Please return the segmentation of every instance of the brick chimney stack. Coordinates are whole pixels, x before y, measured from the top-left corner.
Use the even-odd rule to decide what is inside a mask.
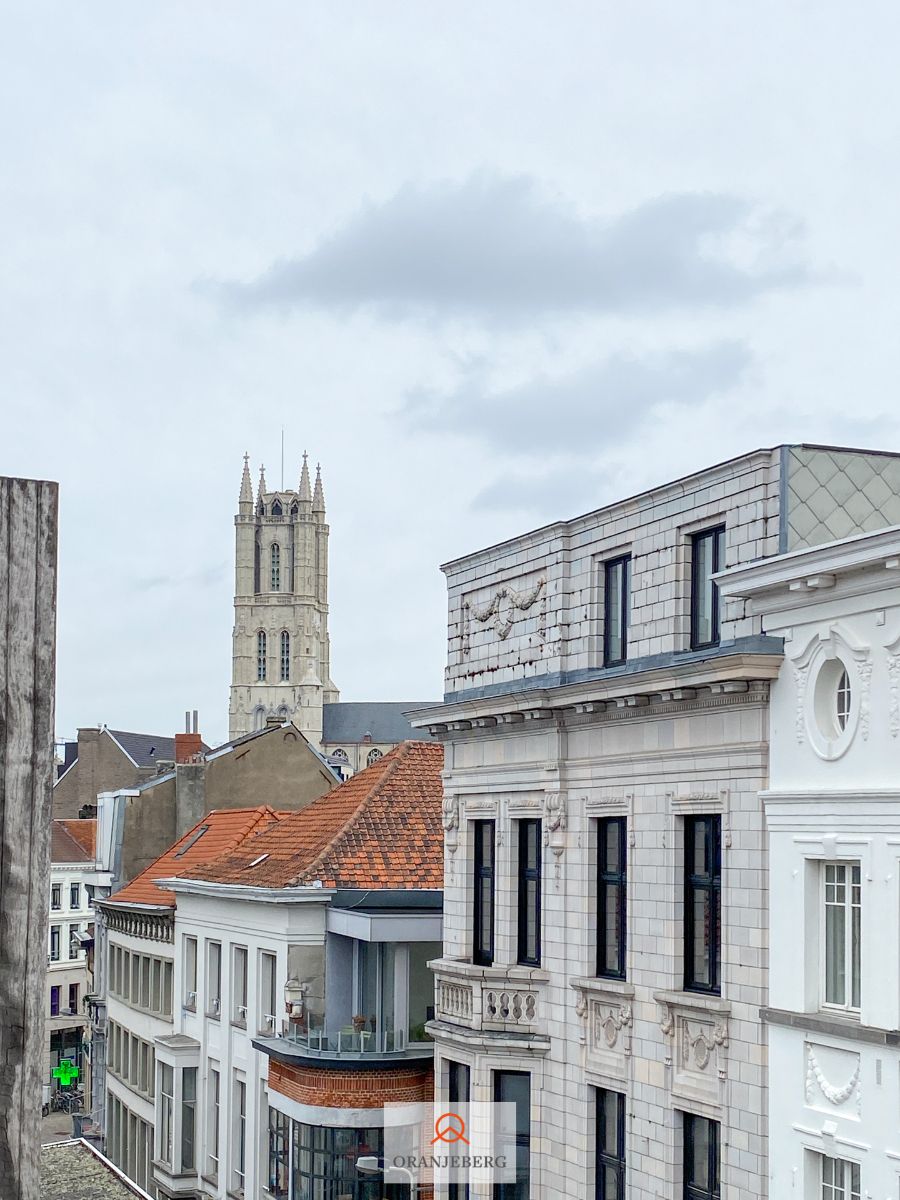
[[[198,730],[198,713],[196,709],[192,713],[186,710],[185,717],[185,732],[175,734],[175,758],[176,764],[185,764],[194,761],[195,757],[202,753],[202,740]]]

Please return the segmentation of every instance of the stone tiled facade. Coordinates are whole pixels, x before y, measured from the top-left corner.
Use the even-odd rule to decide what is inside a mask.
[[[699,531],[725,526],[724,567],[777,555],[788,535],[795,447],[756,452],[570,522],[561,522],[448,565],[449,641],[445,704],[415,716],[445,741],[445,947],[436,971],[436,1077],[439,1096],[446,1099],[450,1062],[471,1067],[471,1099],[491,1099],[497,1071],[525,1071],[531,1076],[530,1196],[582,1198],[596,1194],[595,1088],[625,1096],[625,1167],[630,1200],[671,1200],[682,1195],[684,1126],[692,1115],[717,1122],[721,1197],[730,1200],[768,1197],[766,1032],[759,1015],[767,996],[767,861],[761,791],[768,779],[768,689],[781,664],[781,640],[767,637],[742,597],[722,604],[719,644],[691,650],[691,537]],[[685,990],[685,830],[688,817],[717,816],[721,833],[721,985],[716,995]],[[625,979],[597,978],[597,821],[616,814],[627,819],[627,952]],[[542,820],[542,946],[539,966],[517,965],[517,842],[520,819]],[[491,966],[473,964],[473,821],[495,821],[495,944]],[[630,553],[632,568],[628,653],[625,665],[603,668],[604,562]],[[846,466],[867,456],[831,451]]]

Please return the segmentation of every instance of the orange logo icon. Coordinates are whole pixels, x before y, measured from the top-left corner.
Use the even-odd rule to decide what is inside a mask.
[[[465,1136],[465,1120],[457,1114],[452,1112],[447,1112],[435,1119],[435,1131],[436,1135],[432,1140],[432,1145],[439,1141],[451,1144],[461,1141],[468,1145],[469,1141]]]

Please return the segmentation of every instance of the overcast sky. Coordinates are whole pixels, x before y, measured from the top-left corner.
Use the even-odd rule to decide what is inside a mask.
[[[61,511],[57,728],[61,737],[92,723],[163,734],[179,729],[184,709],[198,707],[207,741],[226,737],[232,625],[233,522],[244,450],[279,483],[281,426],[285,427],[285,486],[296,486],[303,449],[322,462],[330,525],[333,675],[345,699],[429,699],[441,693],[446,618],[440,562],[555,518],[563,518],[759,445],[807,439],[900,450],[900,211],[900,78],[896,64],[900,9],[885,2],[531,2],[160,1],[0,4],[0,219],[4,236],[0,277],[0,473],[59,479]]]

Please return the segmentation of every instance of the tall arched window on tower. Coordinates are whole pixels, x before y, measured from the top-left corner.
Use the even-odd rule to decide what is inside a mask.
[[[271,547],[271,589],[279,592],[281,584],[281,562],[280,547],[278,543],[273,543]]]
[[[267,661],[267,640],[265,631],[259,631],[257,637],[257,677],[258,681],[265,681],[267,673],[266,665]]]
[[[290,677],[290,634],[286,631],[282,631],[281,636],[281,681],[289,681]]]

